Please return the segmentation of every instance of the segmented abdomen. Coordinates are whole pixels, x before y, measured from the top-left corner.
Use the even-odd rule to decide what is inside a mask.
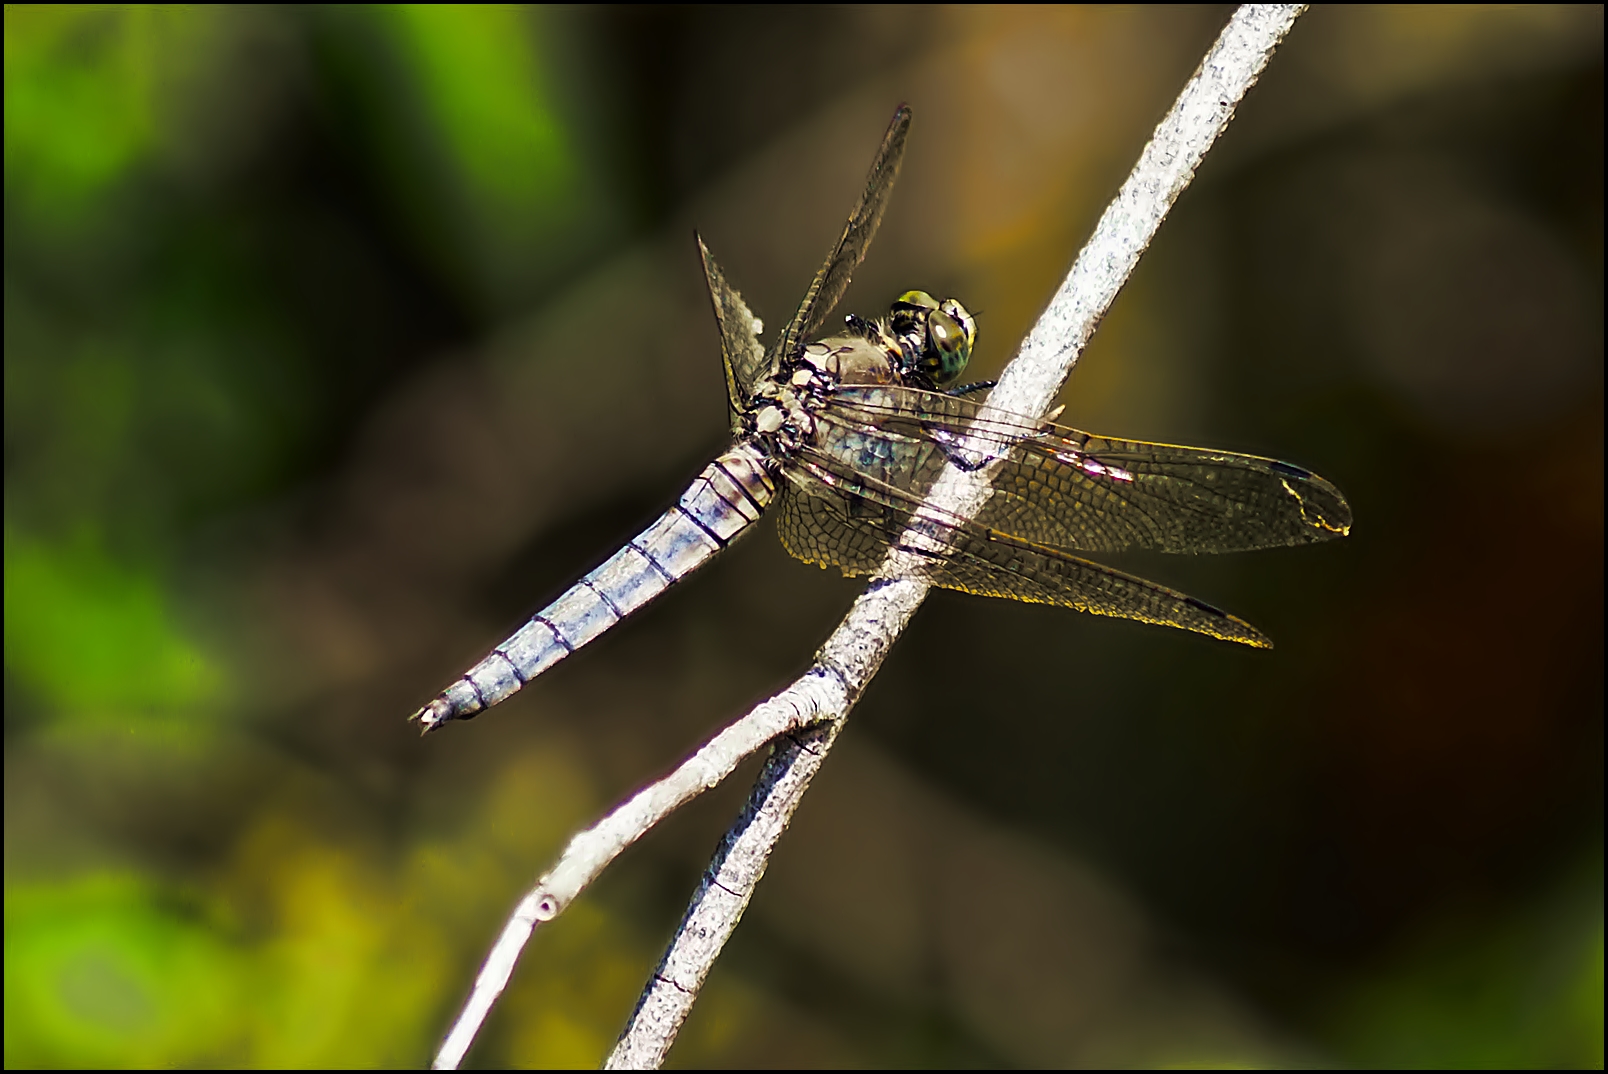
[[[756,445],[743,441],[717,458],[702,471],[672,509],[529,621],[445,691],[414,715],[429,730],[449,720],[469,718],[513,694],[530,680],[643,605],[726,546],[756,521],[775,495],[775,487],[764,466],[764,456]]]

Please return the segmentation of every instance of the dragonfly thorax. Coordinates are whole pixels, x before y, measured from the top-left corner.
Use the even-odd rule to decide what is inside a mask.
[[[815,415],[838,387],[894,385],[932,390],[951,386],[967,366],[976,335],[975,320],[962,303],[952,298],[940,302],[926,292],[913,290],[898,297],[885,320],[874,321],[852,315],[845,318],[845,333],[799,346],[773,376],[756,383],[743,419],[744,430],[779,455],[789,454],[815,437]]]
[[[746,432],[763,443],[772,455],[788,455],[815,437],[815,416],[839,386],[847,384],[898,384],[899,347],[890,337],[876,341],[857,334],[812,342],[799,347],[791,361],[783,363],[775,375],[757,383],[742,421]]]

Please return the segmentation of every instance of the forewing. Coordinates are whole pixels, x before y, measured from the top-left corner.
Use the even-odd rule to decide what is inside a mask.
[[[1173,553],[1216,553],[1315,543],[1347,534],[1352,522],[1351,509],[1338,489],[1317,474],[1277,460],[1213,450],[1102,437],[1016,415],[981,416],[983,402],[898,386],[839,389],[823,412],[822,449],[850,467],[876,466],[882,457],[901,463],[875,471],[877,476],[917,498],[923,497],[948,461],[972,467],[995,461],[994,494],[977,517],[980,523],[1028,541],[1067,550],[1103,552],[1140,548]]]
[[[764,350],[759,341],[760,323],[752,314],[739,293],[728,281],[699,235],[698,245],[720,336],[732,429],[740,433],[740,416],[755,383],[769,371]]]
[[[1050,547],[1037,545],[964,519],[922,507],[921,531],[946,549],[941,553],[906,545],[909,550],[928,557],[930,581],[942,587],[965,592],[1061,606],[1091,613],[1180,628],[1256,647],[1270,647],[1268,639],[1245,621],[1185,594]],[[836,566],[849,576],[871,574],[908,528],[921,500],[866,475],[845,471],[830,457],[807,448],[787,473],[793,482],[784,489],[777,529],[789,553],[806,562]]]
[[[810,338],[821,328],[849,285],[852,274],[864,257],[878,227],[899,171],[911,117],[911,109],[902,104],[891,121],[869,172],[865,187],[848,220],[841,237],[812,282],[795,316],[779,338],[771,354],[773,362],[789,354],[795,345]]]

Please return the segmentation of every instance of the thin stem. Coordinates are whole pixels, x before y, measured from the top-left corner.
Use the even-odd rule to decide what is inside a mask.
[[[804,727],[843,707],[835,677],[805,676],[720,732],[672,772],[636,794],[597,823],[573,836],[556,864],[522,897],[486,960],[464,1008],[432,1064],[437,1069],[456,1069],[479,1031],[492,1005],[505,987],[519,957],[536,928],[558,916],[621,853],[681,805],[723,781],[744,758],[784,734]]]

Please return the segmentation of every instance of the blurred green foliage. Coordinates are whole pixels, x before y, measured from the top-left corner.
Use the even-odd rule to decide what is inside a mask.
[[[1348,1057],[1364,1066],[1472,1069],[1591,1069],[1603,1066],[1604,928],[1600,897],[1600,863],[1495,932],[1482,925],[1446,921],[1351,994],[1332,1014],[1336,1035],[1348,1043]],[[1596,890],[1598,898],[1581,897]]]
[[[241,1010],[257,990],[246,976],[247,959],[220,938],[220,928],[195,906],[172,905],[178,901],[141,876],[106,874],[55,884],[8,883],[6,898],[6,1048],[8,1061],[40,1066],[147,1066],[232,1062],[240,1055]]]
[[[202,768],[219,762],[210,726],[238,711],[242,685],[221,653],[204,651],[174,589],[198,524],[293,482],[333,405],[318,352],[263,284],[261,224],[241,217],[228,174],[260,139],[229,128],[253,120],[252,94],[268,94],[285,32],[302,32],[372,61],[349,72],[371,95],[380,188],[406,205],[426,262],[470,309],[487,310],[596,239],[601,203],[546,92],[534,23],[519,9],[396,6],[325,13],[322,27],[240,9],[8,5],[5,15],[5,172],[7,217],[5,635],[9,737],[29,731],[89,759],[127,734]],[[459,903],[484,897],[485,863],[464,863],[464,845],[420,850],[395,876],[372,873],[366,847],[325,843],[312,826],[272,814],[211,870],[168,870],[150,859],[54,877],[6,872],[6,1063],[25,1066],[306,1066],[416,1064],[437,1032],[457,966],[433,914],[390,897],[400,883]],[[646,953],[633,952],[604,1003],[550,988],[541,1007],[552,1030],[509,1052],[572,1066],[608,1043],[597,1017],[629,1001]],[[547,854],[564,830],[542,829],[537,844]],[[573,960],[593,969],[598,943]]]
[[[16,5],[5,13],[5,140],[7,197],[23,200],[30,216],[40,213],[56,226],[69,227],[151,156],[163,127],[156,85],[172,63],[192,61],[204,52],[195,40],[217,16],[179,14],[152,7],[96,10],[76,5]]]
[[[6,358],[5,620],[7,799],[5,1060],[8,1066],[360,1066],[420,1064],[457,1008],[489,935],[523,886],[618,790],[588,749],[556,732],[445,757],[443,775],[413,754],[380,754],[381,732],[347,716],[409,707],[362,678],[368,708],[332,692],[275,694],[303,658],[268,646],[250,595],[296,518],[339,514],[338,482],[371,414],[416,371],[483,342],[664,221],[652,216],[879,72],[878,55],[924,47],[936,14],[772,12],[530,10],[502,5],[311,8],[8,5],[5,12]],[[1464,922],[1370,937],[1366,971],[1347,956],[1318,966],[1326,1012],[1308,1020],[1319,1050],[1374,1065],[1602,1066],[1601,859],[1557,894],[1519,895]],[[680,906],[688,877],[670,868],[669,894],[586,899],[540,935],[474,1057],[496,1064],[570,1067],[595,1063],[611,1042],[663,939],[640,907]],[[851,1019],[813,1030],[799,998],[732,972],[713,979],[674,1054],[676,1063],[857,1063]],[[891,1065],[993,1056],[952,1028],[897,1027],[881,1056]],[[1198,663],[1170,648],[1160,709],[1183,712]],[[1271,424],[1324,424],[1270,389]],[[1373,425],[1334,452],[1352,463],[1382,451]],[[1600,414],[1545,444],[1600,446]],[[1255,877],[1255,864],[1209,861],[1199,872]],[[1396,487],[1360,465],[1352,493]],[[719,649],[694,619],[676,642]],[[344,653],[339,628],[316,636],[320,654]],[[1600,497],[1579,508],[1581,533],[1600,523]],[[1063,259],[1062,223],[1037,229]],[[1143,122],[1115,139],[1124,162]],[[694,102],[669,134],[677,92]],[[1007,53],[966,64],[1013,68]],[[680,175],[662,159],[693,154]],[[670,701],[630,699],[652,713]],[[579,351],[546,359],[581,366]]]
[[[426,5],[385,5],[328,12],[324,40],[333,60],[348,67],[346,86],[364,115],[361,127],[384,183],[430,259],[442,266],[460,301],[486,315],[519,308],[566,262],[610,236],[614,208],[553,93],[549,57],[564,46],[549,29],[553,17],[536,10],[496,5],[451,8]]]
[[[147,714],[187,714],[216,704],[224,684],[223,673],[182,635],[159,580],[118,563],[83,539],[53,545],[11,533],[8,527],[5,545],[6,665],[19,687],[52,700],[60,718],[121,721]]]

